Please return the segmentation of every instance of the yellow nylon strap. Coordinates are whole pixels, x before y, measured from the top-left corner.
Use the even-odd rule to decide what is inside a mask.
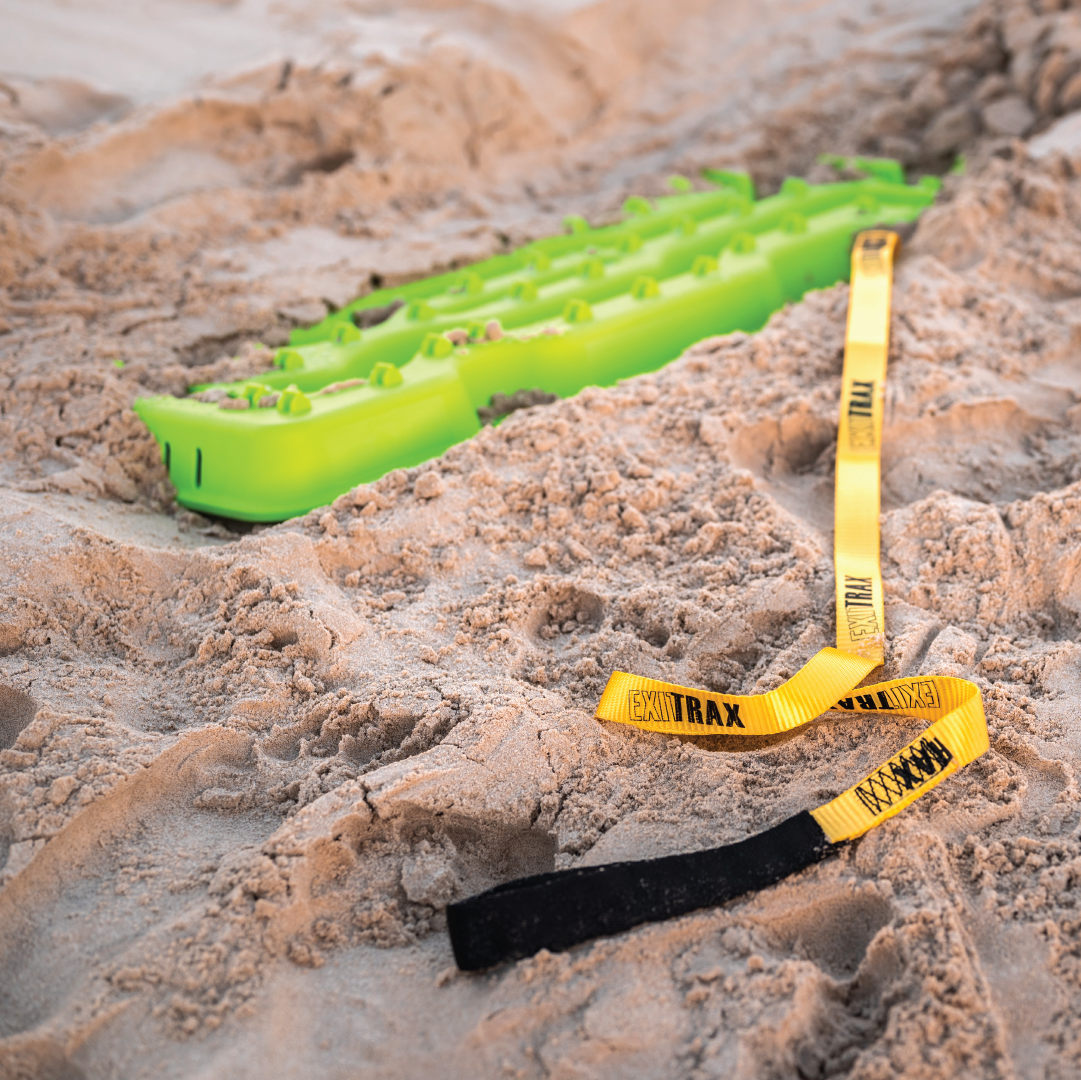
[[[837,649],[866,656],[879,664],[884,660],[884,606],[879,554],[880,458],[885,383],[888,349],[893,255],[898,241],[895,233],[880,231],[861,233],[853,250],[852,273],[836,459],[835,550]]]
[[[829,709],[874,669],[875,661],[827,647],[819,652],[798,672],[779,688],[760,695],[731,695],[711,693],[620,672],[612,673],[598,706],[596,717],[670,734],[712,734],[773,735],[798,727]]]
[[[982,698],[975,684],[949,677],[908,678],[864,686],[859,685],[884,659],[885,625],[879,553],[880,455],[895,234],[883,231],[860,233],[854,248],[841,403],[836,477],[835,562],[837,581],[837,648],[824,648],[785,684],[761,696],[716,694],[620,672],[613,673],[598,704],[597,718],[670,734],[767,735],[791,730],[834,708],[849,711],[896,712],[935,722],[926,731],[859,783],[811,813],[832,843],[854,838],[899,811],[989,748]]]
[[[890,710],[935,722],[914,740],[859,783],[811,813],[832,843],[856,837],[902,810],[946,778],[988,750],[989,739],[981,696],[977,687],[966,680],[942,676],[919,679],[893,680],[860,688],[852,694],[857,711],[866,708],[857,701],[858,696],[874,701],[873,711],[884,711],[882,699],[895,701]]]

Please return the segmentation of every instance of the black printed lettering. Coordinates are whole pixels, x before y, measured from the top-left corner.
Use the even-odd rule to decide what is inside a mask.
[[[849,445],[851,450],[871,451],[875,450],[875,432],[873,418],[861,416],[849,417]]]
[[[746,728],[739,716],[739,703],[730,704],[726,702],[722,702],[726,711],[726,720],[725,727],[737,726],[741,728]]]
[[[938,739],[923,738],[918,745],[914,745],[902,751],[855,788],[856,794],[871,813],[877,815],[892,806],[909,792],[923,785],[943,772],[953,759],[951,751]]]
[[[875,432],[873,415],[874,381],[853,380],[851,388],[847,415],[849,423],[849,441],[851,449],[862,450],[873,450],[875,446]]]
[[[844,583],[845,587],[845,606],[864,606],[866,602],[871,602],[873,598],[873,580],[869,577],[857,577],[846,574]],[[849,601],[860,602],[850,605]]]
[[[721,720],[719,711],[715,702],[711,699],[707,699],[706,706],[706,725],[713,725],[716,720],[717,727],[721,726]]]
[[[873,609],[864,611],[852,611],[846,612],[849,632],[849,636],[854,639],[869,635],[877,634],[879,630],[876,615]]]
[[[859,577],[846,574],[844,581],[844,597],[843,601],[850,637],[854,639],[880,632],[873,601],[873,582],[871,577]]]
[[[671,696],[674,700],[675,712],[675,722],[682,722],[683,718],[682,713],[682,700],[684,695],[675,692],[671,692]]]
[[[860,707],[866,710],[876,710],[877,708],[874,697],[871,695],[857,695],[855,700],[859,703]]]
[[[875,276],[885,273],[885,261],[883,257],[883,250],[886,246],[887,240],[879,238],[865,240],[860,249],[860,269],[866,276]]]
[[[924,680],[899,685],[891,688],[890,693],[899,703],[900,708],[923,708],[934,709],[939,707],[940,703],[934,682],[930,680]]]
[[[861,416],[870,418],[873,414],[873,395],[874,381],[853,380],[848,411],[849,417]]]
[[[644,719],[649,722],[663,723],[669,720],[667,713],[667,693],[660,691],[642,691],[645,702],[645,712]]]
[[[940,772],[952,759],[952,753],[937,739],[930,740],[922,739],[919,748],[913,748],[911,752],[911,758],[923,772],[934,772],[936,764]]]
[[[851,698],[843,698],[837,703],[836,707],[841,709],[850,710],[854,710],[853,699]]]

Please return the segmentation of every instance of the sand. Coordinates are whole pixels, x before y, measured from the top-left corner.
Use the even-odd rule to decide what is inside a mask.
[[[0,78],[0,1077],[780,1077],[1071,1077],[1081,1074],[1081,790],[1081,366],[1080,13],[1051,4],[794,3],[290,5],[187,3],[65,7],[4,1]],[[882,479],[888,677],[929,672],[970,677],[984,692],[992,750],[910,809],[817,867],[725,906],[468,977],[456,972],[444,926],[447,902],[525,873],[699,849],[737,840],[840,792],[919,731],[919,720],[831,713],[791,736],[738,742],[667,738],[593,720],[593,708],[613,668],[724,691],[761,693],[786,679],[834,635],[831,491],[847,287],[824,290],[779,313],[761,333],[708,339],[658,373],[520,412],[422,467],[393,473],[295,521],[251,530],[177,508],[153,442],[129,408],[136,395],[259,370],[288,333],[371,286],[459,264],[555,229],[566,211],[611,221],[626,194],[662,192],[666,176],[707,164],[748,166],[766,192],[788,173],[823,177],[820,151],[894,153],[918,172],[968,157],[906,246],[897,269]]]

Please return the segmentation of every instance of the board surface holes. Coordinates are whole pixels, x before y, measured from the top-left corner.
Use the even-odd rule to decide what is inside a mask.
[[[196,453],[195,486],[200,488],[202,477],[202,468],[203,458],[201,449],[197,448]]]
[[[171,446],[169,442],[166,442],[164,446],[164,463],[167,474],[170,474],[171,468]]]

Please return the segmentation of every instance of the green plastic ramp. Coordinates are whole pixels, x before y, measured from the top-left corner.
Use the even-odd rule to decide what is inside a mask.
[[[910,222],[935,198],[936,180],[911,186],[882,177],[882,169],[868,180],[812,186],[790,178],[779,194],[753,202],[745,177],[740,191],[728,173],[717,191],[629,201],[627,222],[596,230],[573,218],[566,236],[549,238],[458,272],[371,294],[316,326],[298,333],[276,356],[276,369],[249,383],[225,384],[198,398],[139,398],[134,407],[157,438],[181,504],[197,510],[245,520],[280,521],[331,501],[352,486],[429,459],[479,430],[478,411],[495,395],[534,387],[563,396],[659,368],[700,338],[729,331],[759,329],[782,304],[847,278],[852,236],[870,225]]]

